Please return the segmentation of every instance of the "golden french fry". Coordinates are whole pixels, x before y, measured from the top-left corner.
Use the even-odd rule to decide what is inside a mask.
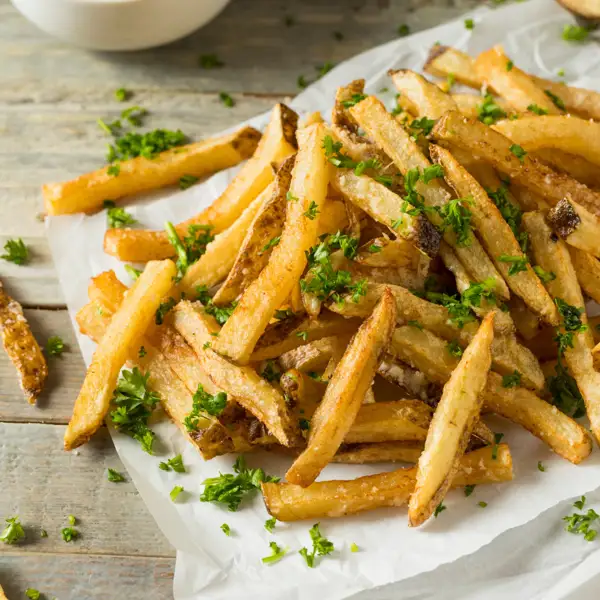
[[[569,250],[572,263],[576,273],[579,284],[585,293],[600,304],[600,263],[597,258],[584,251],[570,245]]]
[[[241,364],[247,363],[258,340],[276,311],[284,302],[300,278],[307,261],[305,254],[317,240],[318,216],[324,205],[329,178],[329,168],[322,147],[327,128],[319,123],[298,131],[299,146],[289,191],[286,219],[280,242],[273,250],[265,267],[260,274],[243,293],[232,315],[222,329],[213,346],[218,352],[235,360]]]
[[[432,165],[420,148],[403,128],[386,110],[382,103],[374,97],[370,96],[349,109],[351,114],[372,139],[383,149],[403,175],[408,171],[415,168],[421,171]],[[475,237],[471,236],[470,245],[465,247],[458,243],[454,232],[447,228],[444,234],[444,240],[456,250],[457,255],[475,281],[480,282],[490,277],[496,281],[496,292],[503,298],[509,298],[509,291],[504,281]],[[440,179],[433,179],[427,184],[419,180],[415,185],[416,191],[422,195],[425,205],[432,207],[442,207],[452,198]],[[440,225],[441,217],[432,213],[429,217],[435,225]]]
[[[532,75],[533,81],[544,91],[553,95],[563,104],[568,112],[575,114],[582,118],[587,119],[600,120],[600,95],[597,91],[569,86],[562,82],[557,82],[545,79]]]
[[[291,369],[297,369],[303,372],[318,372],[324,370],[331,356],[341,348],[343,354],[343,350],[350,341],[351,334],[341,335],[323,338],[291,350],[281,355],[278,360],[282,368],[286,370]]]
[[[407,441],[394,441],[390,442],[386,442],[363,444],[358,444],[343,446],[334,457],[332,463],[358,464],[364,464],[384,462],[397,462],[416,463],[423,449],[423,442]]]
[[[554,148],[540,148],[533,153],[535,158],[546,164],[559,173],[563,173],[584,184],[587,186],[595,189],[600,188],[600,174],[597,165],[590,162],[581,156],[573,154]]]
[[[295,135],[298,117],[296,113],[283,104],[277,104],[272,111],[271,118],[254,154],[246,163],[220,196],[207,209],[176,226],[176,231],[181,238],[187,235],[189,226],[203,224],[212,226],[215,232],[221,232],[228,228],[273,180],[273,163],[277,163],[296,151]],[[105,233],[104,251],[124,261],[141,262],[171,257],[175,252],[164,231],[121,229],[110,229]]]
[[[260,132],[251,127],[244,127],[234,133],[167,150],[152,158],[138,157],[120,162],[118,176],[111,175],[109,166],[66,182],[43,185],[43,194],[46,211],[50,215],[57,215],[81,212],[94,212],[102,209],[105,199],[116,200],[127,196],[177,183],[182,176],[189,175],[202,177],[233,166],[250,157],[255,150],[260,139]]]
[[[173,319],[175,327],[196,353],[202,365],[218,388],[232,395],[238,403],[264,423],[268,430],[283,446],[292,446],[298,443],[300,437],[297,424],[293,422],[287,409],[283,395],[258,374],[254,369],[233,364],[215,352],[211,346],[220,334],[218,326],[213,317],[204,313],[201,305],[195,305],[187,301],[182,301],[173,310]]]
[[[547,214],[547,221],[554,231],[570,245],[588,253],[596,257],[600,257],[600,218],[572,200],[570,196],[566,196],[557,203]]]
[[[287,472],[286,477],[289,482],[305,486],[310,485],[335,454],[351,427],[361,406],[364,397],[373,380],[379,361],[389,342],[396,320],[395,302],[390,292],[385,292],[371,315],[361,326],[337,366],[322,401],[312,419],[307,448],[296,460]]]
[[[459,112],[449,112],[440,119],[433,128],[431,135],[440,145],[451,148],[456,145],[463,150],[472,152],[490,163],[498,170],[507,175],[517,184],[543,197],[549,204],[554,205],[568,194],[578,203],[594,214],[600,214],[600,194],[566,175],[555,171],[526,154],[522,154],[509,139],[493,129],[476,120],[464,118]],[[517,153],[512,153],[511,148]]]
[[[439,44],[435,44],[430,48],[428,57],[423,67],[424,71],[436,76],[445,77],[452,75],[457,82],[479,90],[483,85],[483,81],[475,68],[474,59],[467,54],[452,47]]]
[[[564,350],[564,359],[584,399],[587,413],[596,440],[600,439],[600,374],[594,369],[592,352],[593,338],[588,326],[583,296],[566,244],[560,240],[550,241],[551,232],[541,213],[529,212],[523,216],[523,225],[529,233],[533,255],[537,263],[544,269],[555,274],[555,278],[546,283],[547,288],[558,304],[559,299],[582,312],[580,318],[586,330],[580,331],[572,331],[572,344]]]
[[[508,303],[508,304],[513,322],[519,334],[523,339],[528,340],[532,339],[539,333],[541,326],[541,320],[532,312],[528,308],[522,300],[516,296],[513,296]]]
[[[459,163],[448,150],[434,144],[429,147],[432,160],[443,167],[445,180],[455,190],[457,197],[468,198],[474,226],[482,243],[511,290],[525,301],[528,306],[550,324],[556,324],[558,320],[558,313],[552,300],[530,265],[527,263],[524,270],[514,274],[510,272],[511,264],[500,261],[503,255],[527,260],[512,230],[486,192],[479,184]]]
[[[474,66],[478,76],[483,82],[491,87],[512,106],[515,110],[523,112],[530,110],[530,106],[534,105],[550,114],[562,114],[552,101],[535,83],[530,76],[513,64],[504,53],[502,46],[498,45],[478,55],[474,62]],[[511,67],[507,68],[509,62]]]
[[[306,488],[288,483],[261,483],[264,502],[269,513],[281,521],[340,517],[387,506],[401,506],[407,502],[414,488],[416,473],[415,467],[343,481],[326,481],[314,483]],[[497,459],[492,458],[492,448],[488,447],[471,452],[463,456],[458,470],[452,482],[453,487],[511,481],[513,476],[511,455],[507,445],[501,443],[497,448]]]
[[[458,110],[465,116],[471,118],[478,118],[483,100],[483,96],[472,94],[461,93],[459,94],[450,94],[456,105]],[[498,105],[507,115],[516,114],[505,100],[498,98],[494,98],[494,103]]]
[[[489,314],[481,324],[477,333],[465,351],[460,361],[445,386],[439,403],[434,413],[428,432],[423,452],[419,459],[414,492],[411,494],[408,513],[410,526],[419,526],[430,517],[444,498],[452,482],[468,443],[474,425],[479,415],[483,399],[482,394],[491,365],[491,344],[494,336],[493,329],[494,314]]]
[[[218,305],[228,304],[237,298],[250,284],[258,275],[268,261],[272,248],[278,243],[284,223],[287,201],[286,196],[291,179],[291,173],[295,158],[291,156],[284,160],[277,172],[271,197],[261,205],[248,229],[234,262],[230,269],[226,279],[213,298],[213,302]]]
[[[24,315],[21,305],[5,293],[1,280],[0,282],[0,333],[5,351],[17,371],[20,386],[28,402],[33,405],[42,390],[48,374],[46,361]]]
[[[78,397],[75,402],[73,414],[65,432],[64,441],[66,450],[71,450],[88,441],[101,425],[109,409],[113,391],[117,383],[118,373],[130,354],[132,347],[137,347],[139,340],[151,323],[162,300],[167,296],[173,285],[173,279],[176,274],[176,267],[172,261],[150,262],[115,314],[107,331],[95,352]]]

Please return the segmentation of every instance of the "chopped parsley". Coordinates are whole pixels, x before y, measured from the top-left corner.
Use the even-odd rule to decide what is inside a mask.
[[[563,111],[566,110],[565,104],[564,104],[563,100],[559,98],[559,97],[549,90],[544,90],[544,93],[549,97],[556,107]]]
[[[206,285],[196,286],[196,291],[198,294],[198,300],[204,305],[204,309],[206,313],[214,317],[218,324],[223,325],[226,323],[237,305],[237,301],[233,301],[228,305],[221,307],[214,304],[212,299],[208,293],[208,289]]]
[[[227,404],[227,394],[221,391],[214,395],[212,395],[205,391],[201,383],[192,397],[192,409],[188,415],[184,418],[184,424],[187,430],[191,432],[197,430],[201,419],[204,415],[219,416],[223,411]]]
[[[61,337],[57,336],[51,336],[48,340],[46,346],[46,353],[50,356],[61,356],[66,349],[64,342]]]
[[[286,194],[286,200],[291,202],[294,201],[298,201],[298,197],[294,196],[289,190]]]
[[[223,523],[220,527],[220,528],[226,536],[230,537],[231,535],[231,531],[230,527],[227,523]]]
[[[273,533],[276,523],[276,519],[277,518],[273,517],[265,521],[264,527],[269,533]]]
[[[176,502],[177,499],[184,490],[185,489],[181,486],[174,486],[170,493],[170,498],[172,502]]]
[[[106,199],[102,205],[107,209],[107,225],[111,228],[122,228],[126,226],[134,224],[138,222],[135,218],[122,207],[116,207],[114,202]]]
[[[139,106],[132,106],[122,111],[121,118],[127,121],[131,126],[136,127],[141,126],[141,117],[147,114],[147,110]]]
[[[159,395],[148,389],[148,380],[150,373],[142,374],[136,366],[132,371],[125,370],[121,372],[113,398],[114,410],[110,412],[111,421],[119,431],[137,440],[145,452],[152,454],[153,445],[155,438],[155,434],[148,426],[148,421],[152,412],[159,401]]]
[[[597,530],[590,528],[592,524],[600,518],[600,515],[592,509],[588,509],[587,514],[574,513],[571,515],[563,517],[563,519],[566,523],[565,530],[575,534],[582,534],[585,540],[589,542],[594,540],[597,535]],[[581,511],[585,505],[586,497],[582,495],[581,500],[575,502],[573,506]]]
[[[584,307],[580,308],[570,305],[560,298],[555,298],[555,303],[559,313],[563,318],[563,324],[566,331],[571,332],[583,332],[587,330],[588,326],[582,322],[581,316],[584,312]]]
[[[507,116],[506,112],[497,104],[494,98],[491,94],[486,94],[481,104],[477,105],[478,119],[486,125],[491,125],[497,121]]]
[[[283,309],[278,309],[275,311],[274,318],[278,320],[282,320],[296,316],[295,315],[295,313],[290,309],[289,308],[282,310]]]
[[[505,254],[501,254],[498,258],[499,261],[505,263],[509,263],[510,265],[508,272],[508,276],[513,276],[519,273],[527,270],[528,260],[527,256],[512,256]]]
[[[350,551],[353,553],[359,552],[359,546],[355,543],[353,542],[350,546]]]
[[[478,501],[478,506],[482,508],[484,508],[488,506],[488,503],[484,501],[480,501],[479,503]]]
[[[302,215],[309,219],[312,220],[316,218],[320,211],[319,212],[318,206],[314,200],[312,201],[311,201],[309,206],[307,210]]]
[[[234,474],[221,474],[217,477],[207,479],[203,482],[204,490],[199,499],[203,502],[210,502],[227,505],[229,511],[237,511],[243,499],[251,494],[255,493],[259,489],[262,482],[278,482],[279,478],[266,475],[261,468],[251,469],[247,467],[243,456],[238,456],[233,467]]]
[[[47,538],[48,536],[48,534],[46,530],[44,529],[40,529],[40,537],[43,538]]]
[[[464,21],[464,25],[467,30],[473,30],[475,25],[473,19],[467,19]]]
[[[346,108],[349,108],[355,105],[363,100],[367,98],[367,96],[361,93],[354,93],[356,94],[352,94],[351,98],[349,100],[345,100],[341,102],[342,106]]]
[[[514,64],[512,60],[508,60],[506,64],[506,71],[509,72],[513,69]]]
[[[79,536],[79,531],[71,527],[66,527],[61,530],[62,539],[67,543],[76,540]]]
[[[435,509],[434,513],[434,517],[436,518],[447,508],[443,503],[439,503]]]
[[[504,375],[502,378],[502,386],[505,388],[518,387],[521,383],[521,374],[517,370],[513,370],[515,371],[511,374]]]
[[[282,373],[276,365],[275,361],[270,359],[266,361],[265,366],[263,370],[260,374],[264,379],[270,382],[279,381],[281,377]]]
[[[548,114],[548,110],[538,106],[537,104],[531,104],[527,106],[527,110],[536,114],[540,116]]]
[[[69,515],[68,517],[68,521],[71,526],[74,526],[76,523],[76,517],[73,515]]]
[[[563,28],[562,35],[562,39],[566,41],[573,42],[584,42],[587,38],[590,32],[588,28],[580,26],[570,24],[566,24]]]
[[[428,136],[431,132],[435,124],[435,120],[429,119],[426,117],[421,117],[423,118],[413,120],[411,124],[409,125],[409,129],[413,135],[415,142],[419,135]]]
[[[326,62],[322,64],[315,67],[317,71],[317,78],[319,79],[326,75],[328,73],[335,67],[335,64],[330,62]]]
[[[153,159],[160,153],[175,147],[183,145],[186,141],[186,137],[180,130],[176,131],[172,131],[163,129],[157,129],[143,134],[135,132],[129,132],[116,139],[113,145],[109,145],[109,149],[107,157],[107,162],[111,163],[134,158],[140,156],[149,159]],[[138,117],[128,112],[126,116],[127,120],[137,122]]]
[[[423,325],[417,320],[409,320],[407,323],[408,326],[414,327],[420,330],[423,330]]]
[[[469,287],[465,289],[461,296],[463,304],[472,307],[480,307],[482,299],[484,299],[490,304],[496,304],[497,300],[495,292],[494,293],[496,282],[494,277],[488,277],[480,283],[471,283]]]
[[[425,297],[428,301],[444,306],[448,311],[450,321],[456,325],[460,329],[462,329],[466,323],[471,322],[476,320],[470,308],[467,304],[463,303],[461,299],[456,296],[437,292],[426,292]]]
[[[552,272],[545,271],[542,267],[536,265],[532,267],[534,271],[543,283],[547,283],[556,279],[556,273]]]
[[[461,358],[463,354],[463,350],[456,340],[453,340],[447,343],[447,349],[450,355],[456,358]]]
[[[139,347],[138,356],[139,358],[143,358],[146,356],[147,352],[144,346]]]
[[[172,471],[179,473],[186,473],[186,471],[181,454],[179,454],[165,462],[159,462],[159,469],[166,471]]]
[[[0,541],[6,544],[13,544],[25,538],[25,532],[21,524],[18,515],[4,520],[7,524],[0,535]]]
[[[443,221],[440,227],[443,232],[449,229],[453,230],[456,236],[456,243],[458,247],[466,247],[472,245],[472,235],[471,224],[472,212],[463,204],[469,204],[473,202],[470,198],[452,199],[439,209],[439,213],[443,219]]]
[[[311,551],[309,552],[307,548],[303,547],[299,552],[304,558],[309,568],[314,568],[315,558],[317,556],[324,556],[330,554],[334,549],[334,544],[322,535],[319,528],[319,523],[316,523],[309,531],[313,546]]]
[[[447,92],[450,92],[455,83],[455,76],[452,72],[447,74],[446,84]]]
[[[398,28],[398,34],[400,37],[404,37],[410,34],[410,27],[406,24],[401,24]]]
[[[109,482],[122,482],[126,481],[124,476],[120,473],[113,469],[109,468],[108,467],[107,474],[107,478]]]
[[[114,94],[117,101],[122,102],[126,101],[131,96],[131,92],[130,92],[124,88],[120,88],[116,90]]]
[[[203,69],[207,69],[220,68],[224,66],[224,62],[221,61],[216,54],[212,53],[210,54],[206,54],[200,55],[199,60],[200,65]]]
[[[476,486],[474,485],[466,485],[464,488],[464,493],[466,497],[470,496],[473,492]]]
[[[546,468],[541,461],[538,461],[537,467],[540,472],[545,472],[546,470]]]
[[[155,325],[162,325],[164,321],[164,318],[168,312],[172,310],[176,304],[175,299],[170,296],[168,300],[160,304],[155,314]]]
[[[299,338],[303,340],[303,341],[307,341],[308,339],[308,332],[306,331],[299,331],[294,335]]]
[[[301,89],[305,89],[309,84],[306,79],[304,75],[300,75],[297,79],[297,86]]]
[[[0,256],[3,260],[11,262],[21,266],[26,264],[29,260],[29,250],[20,237],[19,239],[8,239],[4,245],[5,253]]]
[[[271,555],[266,557],[262,558],[262,562],[266,564],[272,564],[282,559],[286,554],[288,550],[284,548],[279,547],[277,543],[272,541],[269,544],[271,551]]]
[[[527,154],[527,153],[521,146],[516,144],[512,144],[509,148],[510,151],[514,156],[518,158],[521,164],[525,163],[524,162],[524,158]]]
[[[494,433],[494,441],[493,443],[491,456],[493,460],[497,460],[498,448],[500,443],[505,434],[501,433]]]
[[[198,182],[199,178],[193,175],[187,174],[180,177],[179,182],[179,187],[181,190],[185,190],[189,188]]]
[[[223,105],[229,108],[232,108],[235,104],[235,102],[233,98],[228,93],[224,92],[220,92],[219,94],[219,98]]]
[[[270,249],[271,249],[279,244],[281,237],[282,236],[275,236],[269,240],[261,250],[258,254],[262,254]]]
[[[444,176],[444,171],[442,165],[434,164],[424,168],[422,172],[420,177],[424,184],[428,184],[432,180],[436,178],[440,178]]]
[[[30,599],[31,600],[40,600],[41,595],[39,591],[35,589],[31,588],[27,588],[25,592],[26,597]]]
[[[119,163],[115,163],[107,168],[107,174],[114,177],[118,176],[120,173],[120,165]]]
[[[127,273],[134,281],[138,279],[142,272],[141,270],[135,268],[130,265],[126,264],[127,265],[124,265],[125,270]]]
[[[546,382],[547,388],[551,396],[551,402],[560,410],[566,414],[576,418],[583,417],[586,413],[584,400],[578,388],[575,380],[569,373],[567,369],[562,362],[561,357],[564,350],[559,347],[559,357],[558,362],[555,368],[555,375],[548,377]]]
[[[299,428],[303,431],[308,431],[310,428],[310,421],[305,418],[302,418],[298,420]]]

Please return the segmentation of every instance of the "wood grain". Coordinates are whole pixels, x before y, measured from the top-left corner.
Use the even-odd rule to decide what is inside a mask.
[[[115,483],[107,481],[107,467],[125,473],[106,429],[102,430],[84,447],[73,453],[64,452],[62,440],[65,427],[54,425],[0,423],[0,480],[5,491],[0,496],[0,516],[19,515],[26,531],[27,539],[18,549],[24,552],[63,554],[73,553],[92,554],[119,554],[135,556],[173,557],[174,551],[159,530],[131,482]],[[68,514],[74,514],[78,520],[77,528],[81,534],[80,539],[70,543],[63,542],[61,530],[68,525]],[[158,470],[159,458],[148,456],[149,468],[155,463]],[[40,538],[40,527],[48,532],[48,538]],[[3,545],[0,556],[9,548]]]
[[[0,553],[0,582],[9,600],[20,600],[25,597],[23,592],[30,587],[36,589],[42,593],[45,600],[129,600],[168,600],[173,598],[172,585],[174,559],[119,556],[77,555],[73,554],[59,555],[27,554],[16,552],[12,550]]]

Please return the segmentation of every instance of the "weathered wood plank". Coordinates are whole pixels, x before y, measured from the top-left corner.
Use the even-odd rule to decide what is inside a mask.
[[[188,37],[168,46],[134,53],[93,53],[70,47],[39,32],[4,1],[0,6],[0,62],[3,66],[3,79],[12,84],[45,81],[44,87],[105,87],[112,90],[125,84],[133,89],[189,89],[214,92],[297,93],[297,77],[302,74],[309,78],[316,76],[315,66],[328,62],[336,63],[374,46],[395,38],[399,24],[409,23],[414,31],[437,24],[480,4],[479,0],[406,0],[402,1],[378,0],[299,0],[284,2],[277,0],[235,0],[211,24]],[[216,52],[227,68],[204,70],[198,64],[199,55]],[[411,14],[425,5],[436,5],[436,13],[430,17]],[[287,28],[284,23],[286,15],[292,17],[295,23]],[[340,42],[334,38],[334,31],[340,31],[344,37]],[[52,73],[52,81],[48,81],[48,73]]]
[[[118,556],[34,555],[15,552],[11,549],[0,554],[0,582],[9,600],[18,600],[25,598],[24,591],[30,587],[40,591],[45,599],[76,600],[168,600],[173,598],[172,584],[174,565],[174,559]]]
[[[106,429],[100,431],[90,442],[76,452],[68,453],[63,450],[63,426],[50,425],[2,423],[0,427],[0,476],[4,492],[0,496],[0,517],[19,515],[27,533],[27,542],[18,548],[24,552],[65,554],[74,552],[84,554],[120,554],[136,556],[173,557],[174,551],[155,523],[131,482],[113,483],[107,480],[107,467],[113,468],[121,472],[125,470],[117,455]],[[61,538],[61,530],[68,525],[68,514],[76,515],[81,536],[76,542],[66,543]],[[148,456],[149,468],[158,468],[158,459]],[[41,538],[39,533],[41,527],[48,532],[48,538]],[[7,547],[0,548],[1,557]]]
[[[47,339],[53,335],[59,335],[63,340],[69,349],[60,357],[48,357],[49,376],[44,390],[36,406],[29,405],[24,399],[12,364],[4,352],[0,351],[0,421],[9,422],[21,422],[66,424],[69,420],[73,404],[85,375],[85,366],[66,310],[53,311],[47,310],[26,310],[25,314],[40,345],[45,346]]]

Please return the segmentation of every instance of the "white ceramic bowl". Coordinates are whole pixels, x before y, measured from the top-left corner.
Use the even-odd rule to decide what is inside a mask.
[[[211,21],[231,0],[11,0],[16,8],[29,20],[44,31],[65,41],[88,49],[110,51],[137,50],[166,44],[187,35]]]

